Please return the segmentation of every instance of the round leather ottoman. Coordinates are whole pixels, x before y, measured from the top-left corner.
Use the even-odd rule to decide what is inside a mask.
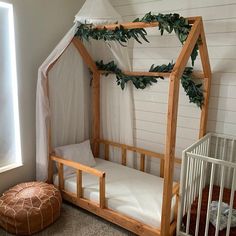
[[[60,215],[61,205],[62,201],[61,196],[59,190],[52,185],[42,182],[31,182],[27,183],[23,183],[15,186],[4,193],[0,199],[0,226],[4,228],[8,232],[19,235],[30,235],[39,231],[43,229],[54,222]]]

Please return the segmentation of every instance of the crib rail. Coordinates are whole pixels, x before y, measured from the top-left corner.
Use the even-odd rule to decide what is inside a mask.
[[[85,165],[83,165],[79,163],[64,159],[61,157],[56,156],[52,155],[51,160],[56,162],[57,164],[58,162],[58,168],[59,186],[59,190],[63,191],[65,190],[64,181],[64,165],[76,169],[77,177],[77,197],[78,199],[83,198],[82,187],[82,172],[85,172],[92,175],[99,177],[99,202],[100,208],[104,208],[105,206],[105,172],[100,171],[94,168],[89,167]]]
[[[236,140],[225,136],[221,136],[214,134],[207,134],[207,135],[191,146],[183,152],[182,163],[181,177],[180,198],[178,220],[177,231],[178,235],[193,235],[193,232],[190,232],[190,220],[192,225],[191,213],[193,201],[197,202],[197,211],[195,223],[194,235],[202,235],[204,234],[199,234],[200,225],[203,189],[207,186],[209,186],[207,206],[206,223],[204,233],[205,236],[208,236],[210,217],[210,206],[212,201],[213,191],[213,186],[215,185],[219,186],[219,196],[217,197],[218,205],[215,229],[215,235],[218,236],[220,227],[220,216],[223,199],[224,189],[227,188],[231,189],[229,205],[229,212],[226,231],[226,236],[230,235],[230,229],[236,182],[236,162],[235,164],[236,154],[235,150],[236,144]],[[185,222],[181,221],[184,217]]]

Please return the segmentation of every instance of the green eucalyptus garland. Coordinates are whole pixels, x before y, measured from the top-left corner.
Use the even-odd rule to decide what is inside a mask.
[[[109,30],[104,27],[103,29],[98,29],[91,24],[80,24],[77,29],[75,36],[79,37],[82,40],[89,41],[91,38],[96,40],[113,41],[119,42],[122,46],[126,46],[130,38],[135,39],[138,43],[142,44],[142,40],[149,42],[147,38],[146,39],[147,33],[144,28],[130,29],[126,29],[121,25],[113,30]],[[161,14],[155,15],[150,12],[144,15],[144,17],[135,19],[133,22],[144,22],[149,23],[154,22],[158,22],[158,28],[162,36],[164,32],[171,33],[174,31],[182,45],[186,42],[188,36],[192,26],[189,24],[188,20],[178,14]],[[130,76],[123,73],[113,61],[106,64],[101,61],[96,63],[98,69],[106,71],[105,75],[112,73],[116,74],[117,83],[123,90],[127,82],[131,81],[137,89],[143,89],[150,85],[157,83],[158,79],[165,79],[161,76]],[[195,103],[198,107],[202,107],[204,101],[204,97],[202,89],[202,84],[196,84],[193,79],[192,75],[193,69],[192,67],[186,67],[181,78],[181,83],[188,97],[190,102]],[[168,63],[170,64],[158,66],[152,65],[149,72],[172,72],[175,63]],[[201,42],[198,40],[192,52],[191,56],[192,66],[198,55],[198,44]]]
[[[111,41],[115,41],[119,42],[122,46],[126,46],[126,45],[131,38],[135,39],[138,43],[142,44],[141,39],[149,43],[148,39],[146,38],[147,34],[146,30],[144,28],[130,29],[126,29],[121,25],[114,30],[109,30],[104,27],[103,29],[99,29],[95,28],[92,24],[82,24],[78,26],[77,33],[74,35],[82,39],[89,41],[90,38],[97,40]],[[184,44],[187,39],[189,33],[191,29],[191,25],[188,22],[188,20],[176,13],[172,14],[162,14],[154,15],[149,12],[142,18],[137,18],[132,22],[144,22],[148,23],[155,22],[159,22],[159,29],[162,36],[165,31],[171,33],[174,31],[181,43]],[[191,55],[192,64],[193,66],[195,61],[198,55],[198,42],[195,46]]]
[[[144,40],[149,43],[149,42],[146,37],[147,33],[144,28],[134,29],[126,29],[121,25],[113,30],[109,30],[105,28],[101,29],[94,28],[94,26],[90,24],[81,24],[78,28],[76,33],[75,35],[81,39],[85,39],[85,40],[89,41],[90,38],[97,40],[112,41],[116,41],[120,43],[121,45],[125,47],[130,39],[133,38],[138,42],[142,44],[140,37]]]
[[[146,22],[144,23],[158,22],[159,24],[159,29],[162,36],[165,31],[170,34],[174,31],[182,45],[185,43],[190,32],[191,28],[191,26],[186,18],[182,17],[178,14],[176,13],[172,14],[163,14],[159,13],[158,15],[154,15],[149,12],[142,18],[137,18],[132,22]],[[198,41],[195,46],[191,55],[192,65],[193,66],[194,66],[194,62],[196,59],[198,55],[198,49],[199,51],[198,45]]]
[[[114,62],[114,61],[104,64],[103,60],[95,62],[98,69],[104,71],[104,73],[107,77],[110,73],[116,74],[117,84],[121,87],[122,91],[125,87],[125,84],[129,82],[129,81],[133,83],[134,86],[138,89],[145,89],[146,87],[158,82],[157,78],[161,79],[165,79],[164,78],[163,76],[133,76],[127,75],[124,73],[122,71]],[[189,98],[190,103],[195,103],[198,107],[202,107],[204,100],[204,98],[202,88],[202,84],[196,84],[193,79],[192,72],[193,74],[193,68],[191,67],[186,67],[181,78],[181,83],[186,93],[186,94]],[[175,63],[170,63],[166,65],[165,64],[158,66],[152,65],[149,71],[150,72],[165,72],[167,73],[172,71],[174,67]]]

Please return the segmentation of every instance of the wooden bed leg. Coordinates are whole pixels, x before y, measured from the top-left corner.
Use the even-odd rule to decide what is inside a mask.
[[[54,183],[53,182],[53,161],[51,160],[52,146],[52,142],[51,125],[51,117],[49,117],[47,125],[48,144],[48,178],[46,182],[50,184]],[[47,72],[47,76],[45,77],[46,81],[47,97],[48,97],[49,105],[50,107],[50,101],[49,97],[50,93],[49,91],[49,87],[48,70]]]
[[[109,161],[109,144],[105,144],[105,160]]]
[[[64,171],[63,173],[64,165],[62,163],[58,163],[59,167],[58,165],[58,170],[59,184],[59,189],[60,191],[64,190]]]

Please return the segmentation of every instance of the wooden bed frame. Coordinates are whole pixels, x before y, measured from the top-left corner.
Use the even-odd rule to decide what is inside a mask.
[[[171,199],[175,194],[178,199],[179,184],[173,185],[173,172],[175,163],[181,163],[181,160],[175,158],[176,133],[178,106],[179,90],[180,79],[183,72],[189,59],[196,42],[200,38],[199,50],[202,64],[203,72],[198,73],[198,78],[202,79],[204,84],[204,92],[205,98],[201,113],[199,137],[203,137],[206,133],[206,129],[210,88],[212,76],[211,71],[203,24],[201,17],[192,17],[188,19],[192,26],[191,30],[179,56],[171,73],[141,72],[124,72],[130,75],[161,75],[169,78],[169,94],[168,103],[166,144],[165,153],[161,154],[149,151],[139,148],[104,140],[100,140],[100,77],[103,72],[98,70],[94,62],[79,38],[75,38],[71,41],[77,49],[86,64],[93,73],[92,94],[92,113],[93,117],[92,124],[92,140],[94,156],[99,156],[99,148],[100,144],[105,145],[105,159],[109,161],[109,147],[114,146],[122,149],[122,165],[126,165],[126,154],[128,150],[135,152],[140,154],[140,170],[145,171],[145,157],[149,156],[160,159],[160,177],[164,177],[163,202],[162,209],[161,228],[157,229],[109,209],[106,207],[105,184],[105,173],[89,167],[55,156],[52,149],[51,142],[51,127],[50,123],[48,128],[49,146],[49,169],[48,182],[53,183],[53,161],[57,162],[59,166],[58,170],[59,178],[59,188],[64,199],[99,216],[139,235],[161,236],[174,235],[176,229],[178,201],[176,201],[174,221],[170,222],[171,217]],[[100,200],[98,204],[83,198],[82,187],[82,171],[99,177],[99,184]],[[77,194],[66,192],[64,186],[63,165],[75,168],[77,172]],[[154,27],[158,27],[158,22],[153,23],[133,22],[128,23],[115,24],[99,26],[98,28],[106,28],[112,30],[121,25],[127,29]],[[56,62],[55,60],[49,67],[47,71],[47,82],[48,80],[48,73]],[[48,96],[49,94],[49,85],[48,87]]]

